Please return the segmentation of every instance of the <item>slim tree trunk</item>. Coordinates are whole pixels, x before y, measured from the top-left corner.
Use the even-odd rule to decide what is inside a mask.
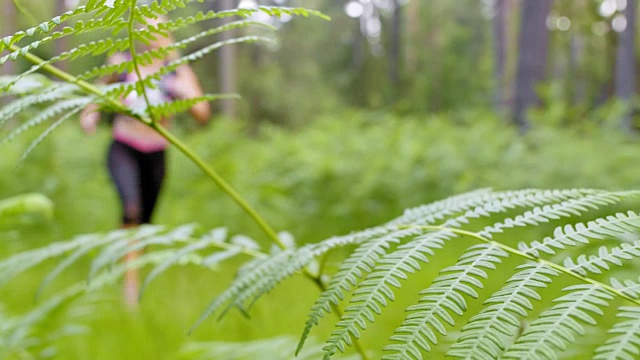
[[[221,88],[221,92],[225,94],[236,93],[237,86],[236,65],[236,50],[235,45],[228,45],[222,47],[219,52],[219,79]],[[221,101],[222,110],[222,114],[229,119],[234,119],[236,116],[236,101],[231,99]],[[228,10],[236,8],[236,1],[232,0],[221,0],[220,2],[221,10]],[[220,37],[222,41],[226,41],[235,37],[235,31],[231,30],[222,33]],[[234,20],[228,16],[222,19],[223,23],[228,23]]]
[[[405,56],[406,60],[405,69],[410,73],[417,71],[417,48],[416,44],[419,43],[420,23],[420,13],[421,9],[420,4],[420,0],[409,0],[407,14],[407,28],[408,32],[407,41],[407,46],[405,48],[406,55]]]
[[[495,109],[499,112],[503,111],[506,103],[505,98],[505,85],[507,50],[507,30],[508,2],[509,0],[496,0],[495,7],[495,15],[493,21],[495,65],[494,71],[495,75],[495,92],[494,98]]]
[[[3,4],[3,11],[1,24],[2,24],[0,28],[2,32],[0,38],[7,36],[16,32],[16,11],[15,6],[12,0],[4,0],[2,6]],[[14,74],[15,69],[14,62],[8,61],[2,67],[1,65],[2,70],[0,73],[8,75],[10,74]],[[3,56],[7,53],[3,54]]]
[[[535,90],[535,85],[544,78],[548,48],[549,33],[545,23],[550,11],[552,0],[524,0],[522,6],[521,26],[518,40],[519,54],[517,67],[514,112],[514,122],[522,132],[526,131],[530,125],[526,115],[527,110],[536,104],[538,100]]]
[[[351,63],[352,71],[357,72],[360,70],[364,62],[366,56],[363,42],[364,42],[361,29],[361,19],[355,19],[354,22],[353,34],[352,49],[352,54]]]
[[[397,93],[399,89],[400,79],[401,50],[402,46],[402,36],[401,32],[402,26],[402,8],[399,0],[393,0],[394,8],[392,21],[391,38],[390,50],[389,67],[389,75],[391,84],[393,88],[393,101],[397,100]]]
[[[619,35],[615,66],[615,95],[629,105],[636,91],[635,45],[636,11],[637,5],[636,0],[628,0],[626,8],[624,12],[626,18],[627,26]],[[632,120],[632,109],[628,108],[621,120],[622,125],[625,130],[631,131],[633,127]]]

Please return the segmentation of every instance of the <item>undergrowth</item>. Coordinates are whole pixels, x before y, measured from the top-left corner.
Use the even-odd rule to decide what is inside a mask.
[[[276,233],[271,224],[196,151],[160,124],[157,116],[181,112],[198,101],[212,101],[228,95],[207,94],[203,97],[149,107],[145,113],[134,112],[118,99],[134,90],[141,95],[160,76],[229,44],[273,40],[261,35],[245,35],[226,41],[214,42],[168,63],[164,68],[134,84],[95,85],[97,77],[138,69],[140,65],[208,36],[235,28],[266,27],[249,19],[255,13],[325,16],[303,8],[270,7],[200,12],[148,26],[147,19],[190,5],[188,0],[153,2],[89,0],[86,4],[25,31],[6,37],[0,43],[0,49],[9,51],[0,64],[23,58],[34,66],[15,77],[2,78],[3,91],[12,95],[10,104],[0,110],[0,126],[12,125],[0,142],[7,143],[41,125],[47,125],[24,150],[20,162],[63,124],[92,102],[129,116],[155,129],[195,165],[250,218],[268,244],[242,236],[228,236],[226,229],[203,231],[193,224],[174,227],[152,226],[85,235],[7,256],[0,263],[0,283],[5,283],[38,266],[59,259],[47,272],[34,296],[42,301],[19,319],[3,314],[0,339],[4,353],[18,358],[38,347],[39,356],[47,356],[49,338],[37,336],[38,324],[76,298],[117,281],[128,266],[150,266],[140,295],[159,277],[174,266],[188,264],[210,270],[234,257],[243,262],[230,284],[212,300],[192,326],[191,331],[234,310],[249,315],[256,302],[291,277],[300,276],[320,290],[304,324],[296,352],[303,352],[313,330],[332,313],[338,318],[320,353],[327,360],[351,347],[364,360],[377,355],[384,359],[421,359],[432,354],[469,359],[515,358],[520,359],[556,358],[563,356],[627,359],[640,352],[640,287],[635,263],[640,255],[638,215],[621,202],[638,195],[638,191],[610,191],[589,189],[496,191],[481,189],[409,209],[396,219],[351,234],[297,244],[289,233]],[[373,141],[356,144],[363,149],[410,146],[407,163],[399,162],[403,175],[389,180],[411,183],[414,169],[435,173],[437,185],[461,184],[465,188],[475,184],[472,170],[450,161],[457,150],[485,160],[477,165],[496,167],[503,162],[515,164],[514,159],[539,145],[536,137],[520,142],[504,138],[488,147],[479,133],[463,134],[453,133],[446,143],[421,157],[425,143],[406,143],[401,140],[418,125],[410,124],[393,131],[372,132]],[[194,23],[234,16],[238,21],[215,26],[160,49],[137,53],[135,44]],[[103,65],[76,75],[56,68],[57,61],[105,54],[129,50],[132,60],[116,65]],[[50,59],[40,59],[31,52],[42,45],[64,37],[95,32],[109,30],[117,37],[83,43]],[[310,170],[325,189],[336,172],[350,173],[352,164],[323,157],[311,138],[308,156],[326,160]],[[378,348],[364,340],[393,302],[402,303],[403,315],[390,320],[396,328]],[[388,162],[378,161],[366,177],[356,171],[345,183],[345,193],[379,186],[375,176],[386,171]],[[87,264],[85,280],[46,296],[47,289],[67,270],[83,262]],[[49,206],[39,196],[31,196],[7,205],[0,217]],[[426,282],[404,290],[402,285],[424,271],[433,276]],[[127,253],[143,248],[149,249],[137,261],[124,264],[118,261]],[[492,147],[503,156],[495,159],[479,151]],[[446,146],[457,140],[470,142],[468,148]],[[333,140],[335,151],[353,150]],[[304,187],[306,182],[295,179],[288,184]],[[55,81],[34,73],[41,71],[53,76]],[[354,202],[366,203],[364,197],[353,196]],[[443,256],[453,249],[458,259]],[[499,170],[494,176],[516,176]],[[419,189],[432,189],[429,183],[417,185]],[[345,259],[331,258],[335,254],[347,254]],[[523,180],[537,184],[535,176]],[[256,346],[266,351],[266,342]],[[432,136],[442,138],[443,134],[437,131]]]

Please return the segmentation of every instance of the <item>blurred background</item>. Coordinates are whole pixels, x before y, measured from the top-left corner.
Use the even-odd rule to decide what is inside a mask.
[[[213,121],[205,128],[199,128],[187,117],[177,119],[173,129],[244,195],[279,230],[288,230],[302,244],[382,223],[401,214],[404,209],[476,188],[573,188],[638,189],[640,182],[638,127],[637,0],[220,0],[194,4],[170,14],[173,20],[198,8],[204,11],[263,5],[301,6],[322,11],[333,19],[253,16],[278,28],[277,32],[264,33],[278,40],[275,44],[244,44],[225,47],[193,64],[207,93],[239,93],[242,99],[216,102]],[[52,220],[29,217],[20,220],[19,226],[0,227],[0,256],[86,233],[108,231],[119,225],[118,202],[104,166],[110,131],[106,125],[93,136],[85,136],[76,122],[70,120],[45,141],[20,165],[18,158],[41,128],[0,148],[0,199],[28,192],[40,192],[52,199],[56,209]],[[95,317],[95,333],[87,343],[105,347],[126,338],[123,348],[153,358],[172,358],[185,341],[184,330],[210,298],[195,288],[211,286],[210,273],[193,270],[171,273],[161,287],[179,289],[180,300],[153,297],[142,313],[126,320],[132,329],[109,339],[120,325],[117,317]],[[170,152],[169,174],[156,216],[156,223],[174,225],[195,222],[208,229],[219,226],[263,240],[256,226],[194,166],[176,152]],[[78,0],[2,0],[1,35],[34,26],[83,2]],[[34,293],[32,285],[0,290],[0,297],[10,311],[18,312],[30,306],[23,301]],[[154,327],[176,325],[161,315],[164,308],[178,309],[179,326],[168,331],[163,347],[144,336]],[[69,39],[38,48],[36,54],[46,59],[91,38]],[[58,64],[73,73],[80,73],[105,62],[99,55]],[[256,334],[213,328],[205,331],[201,338],[219,337],[239,341]],[[77,340],[67,340],[67,360],[92,352]],[[20,61],[2,66],[2,74],[16,74],[30,67]],[[176,34],[178,40],[199,32],[212,23],[201,23]],[[293,334],[300,330],[307,304],[291,329]],[[255,317],[271,319],[273,311],[262,309]],[[183,54],[198,50],[205,43],[193,43]],[[35,273],[24,283],[36,283],[43,273]],[[242,329],[242,320],[235,319],[232,326]],[[281,329],[265,327],[266,332],[277,334]],[[245,33],[225,33],[227,39]],[[70,279],[83,279],[81,275],[69,274]]]
[[[274,37],[277,43],[229,45],[193,64],[207,93],[240,93],[241,99],[215,102],[214,120],[208,128],[197,128],[190,118],[179,118],[174,128],[262,210],[275,214],[270,218],[282,228],[297,231],[306,242],[380,222],[409,207],[473,188],[568,187],[585,186],[612,189],[637,187],[637,96],[636,1],[627,0],[462,0],[456,1],[362,0],[302,1],[286,0],[220,0],[194,4],[169,14],[174,19],[192,12],[264,5],[303,6],[321,11],[333,18],[330,22],[317,18],[272,18],[258,12],[252,19],[278,27],[278,32],[255,29],[224,33],[219,40],[255,32]],[[60,208],[55,216],[76,219],[78,214],[96,214],[67,230],[64,220],[58,225],[62,236],[107,229],[117,224],[116,207],[103,165],[109,133],[107,125],[94,137],[83,136],[75,122],[67,122],[16,169],[18,156],[33,138],[23,137],[3,148],[0,196],[36,191],[51,196]],[[203,222],[253,232],[243,216],[188,163],[176,155],[157,221],[163,223]],[[33,0],[3,0],[3,34],[33,26],[80,4],[78,0],[37,1]],[[92,38],[68,39],[35,49],[45,59]],[[58,63],[75,74],[104,63],[104,55]],[[5,75],[26,70],[30,65],[20,61],[1,67]],[[214,23],[202,22],[175,35],[180,40]],[[307,232],[308,223],[323,223],[326,228]],[[206,45],[197,42],[182,51],[185,55]],[[96,199],[103,196],[105,206],[95,210]],[[206,211],[191,211],[196,205]]]

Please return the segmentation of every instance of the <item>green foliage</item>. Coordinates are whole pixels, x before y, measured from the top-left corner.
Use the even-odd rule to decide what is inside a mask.
[[[224,230],[201,234],[193,225],[169,230],[158,227],[144,227],[131,231],[118,230],[109,234],[84,236],[11,256],[0,263],[0,278],[9,279],[45,261],[61,256],[60,264],[50,270],[41,287],[48,285],[59,274],[90,251],[94,253],[89,266],[91,283],[79,285],[56,295],[46,303],[58,308],[61,301],[90,289],[95,290],[116,279],[125,268],[115,262],[129,251],[144,247],[148,250],[135,266],[153,265],[145,284],[176,264],[190,264],[207,268],[233,256],[247,255],[252,258],[241,266],[235,279],[207,308],[195,326],[201,325],[211,315],[224,315],[234,307],[247,315],[259,299],[293,276],[305,270],[321,278],[316,260],[331,259],[339,248],[355,248],[340,265],[330,282],[322,284],[323,292],[314,302],[298,348],[299,352],[315,326],[330,312],[336,312],[340,318],[323,349],[324,358],[329,359],[371,330],[394,302],[405,304],[405,320],[400,319],[383,350],[383,359],[422,359],[426,353],[440,354],[439,342],[449,343],[448,356],[471,359],[516,358],[555,358],[583,336],[590,345],[576,351],[583,356],[594,351],[598,354],[614,352],[622,359],[636,353],[640,333],[632,320],[640,303],[635,263],[640,255],[640,243],[637,239],[640,216],[632,212],[603,215],[601,211],[639,193],[582,189],[545,191],[531,190],[496,192],[486,189],[464,194],[408,210],[401,216],[380,226],[298,247],[289,240],[287,249],[260,253],[258,244],[244,236],[230,242]],[[602,315],[616,307],[621,321],[612,322],[609,336],[589,336],[586,327],[596,326],[604,321]],[[420,288],[400,291],[410,278],[425,272],[438,275]],[[455,248],[459,259],[450,263],[433,261],[440,255]],[[48,309],[44,307],[32,321],[41,321]],[[592,221],[574,222],[592,213]],[[32,322],[23,322],[22,331],[28,331]],[[446,336],[455,328],[453,339]],[[561,289],[547,292],[545,288]]]
[[[53,349],[65,332],[72,328],[71,319],[81,316],[67,315],[62,328],[54,331],[41,325],[51,318],[53,312],[73,313],[73,304],[82,295],[89,291],[93,292],[117,282],[129,266],[138,267],[153,265],[154,269],[149,274],[145,281],[145,287],[159,274],[170,266],[194,264],[210,270],[221,262],[242,254],[260,255],[254,242],[246,237],[236,237],[228,239],[224,230],[220,229],[204,234],[200,234],[197,241],[193,237],[197,229],[192,224],[169,230],[156,226],[148,226],[129,231],[119,230],[106,234],[97,234],[80,236],[68,241],[54,243],[43,247],[13,255],[0,261],[0,277],[2,286],[28,270],[56,258],[62,258],[42,281],[38,290],[38,294],[65,270],[91,251],[101,250],[94,255],[88,271],[89,279],[58,291],[52,296],[34,306],[28,313],[7,319],[0,328],[0,355],[4,358],[20,357],[22,352],[26,354],[35,354],[42,349]],[[143,247],[152,247],[153,251],[146,253],[133,263],[123,264],[118,262],[126,253]],[[223,250],[207,256],[194,252],[198,250],[210,250],[214,248]],[[136,243],[132,243],[130,239],[137,239]]]
[[[314,306],[302,339],[304,341],[311,327],[334,306],[346,301],[347,306],[325,348],[325,359],[331,358],[337,351],[344,351],[384,310],[389,303],[396,300],[394,293],[409,276],[420,270],[443,250],[445,243],[461,236],[470,236],[483,244],[468,246],[455,265],[442,269],[430,285],[419,293],[424,296],[414,305],[407,307],[407,317],[391,338],[391,344],[385,347],[386,359],[422,359],[422,351],[431,351],[431,344],[438,344],[438,334],[447,335],[446,325],[457,326],[452,314],[463,315],[468,307],[466,298],[478,299],[478,291],[494,279],[493,271],[509,256],[520,258],[528,264],[516,273],[506,289],[498,292],[499,298],[490,297],[486,302],[485,314],[471,319],[462,331],[460,342],[453,345],[449,355],[461,358],[490,359],[502,356],[520,358],[548,358],[574,341],[576,335],[585,334],[581,322],[594,325],[598,322],[583,310],[600,314],[614,296],[640,306],[637,296],[626,291],[637,277],[633,272],[626,273],[624,280],[617,279],[604,282],[595,279],[612,270],[609,264],[620,266],[631,264],[640,254],[640,242],[631,243],[609,240],[594,254],[586,255],[581,252],[590,241],[614,237],[632,236],[640,226],[639,217],[633,213],[601,218],[587,224],[561,225],[542,241],[520,240],[518,247],[509,233],[516,228],[534,226],[576,216],[619,201],[623,197],[637,193],[614,193],[586,190],[561,191],[477,192],[412,210],[386,225],[339,238],[333,238],[252,263],[210,306],[205,315],[235,307],[244,312],[263,294],[319,256],[336,247],[358,245],[357,250],[347,259]],[[528,317],[527,310],[533,310],[530,299],[542,299],[534,289],[553,280],[545,275],[574,277],[588,284],[563,288],[569,294],[561,297],[546,293],[556,305],[540,315],[518,339],[519,323]],[[541,254],[557,255],[553,248],[570,255],[577,253],[577,262],[568,257],[561,266]],[[466,231],[481,218],[504,217],[497,222],[474,231]],[[629,327],[626,336],[637,338],[639,334]],[[490,314],[495,325],[482,324]],[[512,288],[522,289],[524,297]],[[532,267],[540,275],[531,275]],[[621,287],[614,284],[632,283]],[[568,250],[577,246],[577,252]]]
[[[6,220],[24,215],[40,214],[47,218],[51,218],[53,215],[53,205],[50,199],[40,194],[27,194],[23,195],[17,196],[11,198],[0,200],[0,219]]]
[[[289,360],[310,360],[317,359],[322,353],[320,347],[314,346],[297,355],[293,354],[292,350],[295,346],[296,339],[288,336],[280,336],[282,337],[272,338],[247,342],[220,342],[196,343],[187,345],[179,354],[178,359],[203,360],[250,360],[264,357],[267,354],[274,359]],[[358,360],[357,356],[345,357],[345,360]]]
[[[570,190],[474,191],[408,210],[399,218],[366,230],[313,243],[313,237],[325,236],[307,222],[339,218],[346,222],[333,226],[354,228],[353,213],[362,226],[382,221],[391,212],[461,190],[496,183],[517,187],[567,181],[573,185],[615,185],[607,168],[623,162],[625,158],[602,158],[614,141],[607,136],[600,137],[599,147],[573,152],[569,160],[565,155],[569,142],[541,130],[524,139],[475,118],[478,114],[460,114],[441,119],[399,121],[368,114],[323,121],[295,136],[302,141],[292,143],[289,131],[266,128],[257,140],[221,126],[210,131],[226,130],[214,145],[206,132],[192,141],[206,144],[207,160],[219,160],[217,150],[227,151],[227,170],[248,188],[258,188],[252,195],[280,215],[283,209],[297,213],[286,220],[308,229],[300,247],[282,233],[271,238],[281,247],[262,252],[258,243],[243,236],[230,241],[222,230],[205,233],[191,225],[172,228],[150,227],[77,237],[9,256],[0,261],[0,278],[3,283],[57,260],[43,278],[35,296],[41,299],[63,274],[87,261],[87,280],[58,292],[25,315],[7,320],[0,329],[0,345],[10,355],[32,352],[33,338],[48,345],[37,325],[84,293],[113,284],[129,266],[152,266],[142,286],[148,290],[151,282],[175,266],[187,264],[207,270],[227,259],[249,255],[228,287],[208,305],[193,327],[206,323],[210,315],[227,315],[234,308],[247,315],[264,295],[278,289],[284,281],[300,274],[323,290],[312,306],[296,351],[306,351],[305,342],[330,311],[340,317],[321,352],[326,360],[354,345],[363,358],[367,351],[360,344],[396,303],[404,311],[380,349],[370,348],[384,359],[421,359],[427,353],[470,359],[515,358],[555,358],[580,341],[590,345],[578,348],[579,356],[592,353],[628,358],[639,351],[640,332],[635,324],[640,300],[634,260],[640,256],[640,244],[637,240],[638,214],[616,210],[623,199],[638,193],[580,189]],[[2,81],[4,91],[19,95],[0,114],[0,125],[13,126],[0,141],[5,144],[45,123],[51,123],[26,149],[25,155],[92,101],[147,123],[162,133],[155,120],[159,114],[177,114],[196,102],[215,100],[223,96],[208,94],[200,98],[152,107],[145,113],[135,113],[119,101],[119,97],[153,86],[151,81],[228,44],[271,40],[269,36],[246,34],[227,41],[209,43],[197,50],[169,62],[163,69],[136,83],[100,87],[89,83],[99,77],[130,70],[221,32],[257,24],[242,20],[202,30],[167,47],[138,53],[133,45],[170,31],[191,28],[193,24],[233,16],[244,18],[260,11],[269,15],[323,15],[303,8],[268,7],[191,13],[155,27],[145,19],[189,5],[190,1],[176,0],[137,5],[137,1],[90,0],[87,5],[2,40],[2,48],[12,51],[0,63],[23,58],[35,64],[30,70]],[[39,59],[30,52],[55,39],[97,31],[112,33],[116,40],[88,41],[50,59]],[[108,54],[114,51],[131,51],[132,59],[121,64],[99,66],[73,75],[51,66],[61,61]],[[217,202],[202,204],[203,197],[195,197],[206,223],[218,214],[224,223],[232,213]],[[187,148],[163,133],[230,195],[237,199],[220,178]],[[124,265],[117,263],[125,254],[145,248],[149,250],[136,262]],[[201,191],[202,187],[182,183],[172,196],[182,202],[185,192]],[[267,351],[266,343],[231,345],[232,356],[255,347]],[[462,52],[469,32],[455,34],[451,46]],[[446,61],[444,81],[456,84],[462,74],[446,68],[452,64]],[[41,69],[64,81],[58,84],[32,74]],[[619,169],[622,182],[635,179],[633,170]],[[597,154],[589,165],[568,167],[591,154]],[[416,276],[427,281],[409,289],[404,285]],[[622,319],[611,325],[603,315],[609,311]],[[180,209],[172,212],[173,223],[180,223]],[[239,139],[249,144],[235,155]],[[68,199],[77,199],[77,189],[70,189]],[[388,162],[389,153],[399,154],[397,161]],[[220,344],[205,344],[218,353]],[[438,100],[449,108],[449,97]],[[192,218],[195,206],[185,206]],[[603,336],[605,326],[610,326],[610,336]],[[197,184],[202,179],[186,172]],[[325,227],[326,236],[338,232]],[[348,192],[351,204],[343,201]]]

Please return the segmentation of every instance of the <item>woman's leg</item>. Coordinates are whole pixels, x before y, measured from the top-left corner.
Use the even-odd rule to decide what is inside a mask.
[[[122,227],[135,226],[142,223],[142,195],[140,189],[140,167],[138,163],[139,153],[127,145],[114,140],[109,149],[108,158],[108,167],[111,178],[115,185],[122,205]]]
[[[156,152],[143,154],[140,164],[140,171],[141,177],[140,179],[142,204],[141,215],[141,223],[150,223],[162,186],[166,171],[166,162],[165,151],[160,151]]]
[[[108,157],[108,167],[110,175],[115,185],[122,204],[122,228],[126,228],[138,226],[142,223],[142,197],[140,189],[140,179],[139,152],[125,144],[115,141],[110,146]],[[125,303],[129,308],[136,308],[138,301],[139,276],[136,268],[129,268],[125,274],[123,294]],[[124,261],[126,266],[137,259],[139,255],[139,251],[132,251],[127,253]],[[135,240],[131,240],[130,244],[135,244]]]

